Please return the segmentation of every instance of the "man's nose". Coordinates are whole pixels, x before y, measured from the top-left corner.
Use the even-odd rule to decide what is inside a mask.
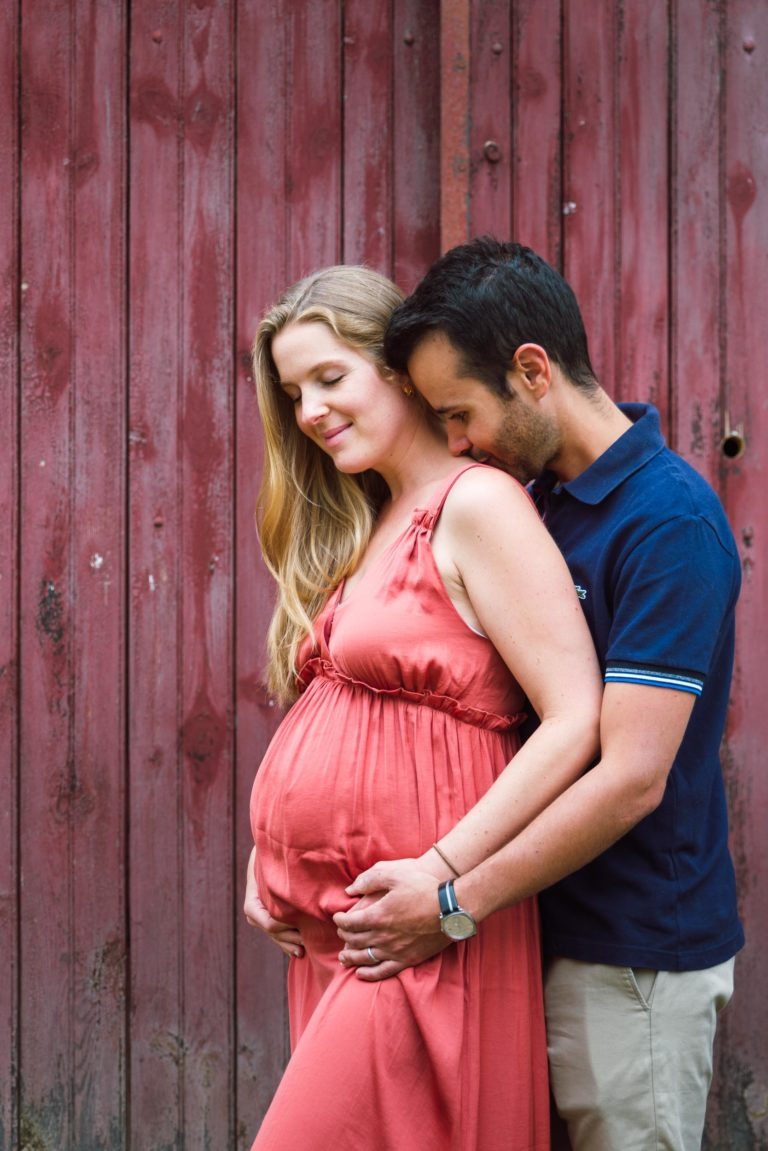
[[[456,432],[449,429],[447,434],[449,450],[454,456],[461,456],[469,453],[472,447],[472,443],[465,434]]]

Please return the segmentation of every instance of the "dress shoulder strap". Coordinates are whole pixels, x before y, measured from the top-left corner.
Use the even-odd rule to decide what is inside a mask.
[[[488,466],[472,460],[463,468],[449,478],[444,487],[437,492],[427,509],[427,525],[430,531],[433,530],[442,511],[445,502],[453,487],[460,477],[473,468]]]
[[[477,468],[485,467],[488,465],[475,461],[471,461],[466,466],[449,478],[444,488],[438,492],[435,502],[432,503],[430,510],[439,515],[447,498],[458,479],[468,471]]]

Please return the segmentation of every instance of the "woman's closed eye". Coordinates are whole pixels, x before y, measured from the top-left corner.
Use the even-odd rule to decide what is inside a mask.
[[[302,391],[297,388],[296,390],[290,389],[284,385],[283,390],[289,401],[295,406],[301,402],[302,398]],[[318,385],[323,389],[332,387],[342,381],[344,375],[335,375],[335,376],[319,380]]]

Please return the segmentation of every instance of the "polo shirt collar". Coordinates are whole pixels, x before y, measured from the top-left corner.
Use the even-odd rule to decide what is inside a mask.
[[[634,424],[596,460],[573,480],[560,484],[555,473],[547,471],[534,483],[534,492],[543,494],[559,487],[584,504],[597,505],[630,476],[646,465],[651,459],[664,449],[665,444],[661,433],[659,413],[653,405],[641,403],[619,403],[619,407]]]

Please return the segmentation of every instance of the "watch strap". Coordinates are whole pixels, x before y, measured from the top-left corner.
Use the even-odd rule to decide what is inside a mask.
[[[441,917],[450,914],[459,910],[459,906],[454,889],[454,880],[450,879],[441,883],[438,888],[438,895]]]

